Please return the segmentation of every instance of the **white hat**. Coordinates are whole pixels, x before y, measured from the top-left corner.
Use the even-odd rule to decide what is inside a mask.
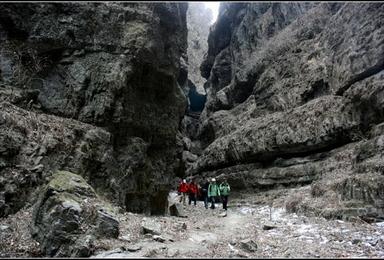
[[[186,181],[187,180],[183,179],[183,183],[186,183]]]
[[[217,180],[214,178],[212,178],[212,181],[215,182]]]

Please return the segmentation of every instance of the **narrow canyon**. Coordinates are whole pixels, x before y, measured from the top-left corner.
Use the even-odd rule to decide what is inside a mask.
[[[0,3],[0,238],[0,257],[172,257],[384,257],[384,4],[378,2],[220,2],[218,17],[202,2],[24,2],[26,3]],[[220,182],[226,179],[231,187],[228,212],[223,213],[220,201],[215,210],[205,209],[200,197],[197,206],[179,204],[177,188],[181,179],[201,181],[213,178]]]

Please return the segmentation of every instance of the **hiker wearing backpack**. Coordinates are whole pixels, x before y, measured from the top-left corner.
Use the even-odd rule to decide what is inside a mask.
[[[208,178],[206,178],[203,184],[202,183],[202,187],[201,190],[204,201],[204,205],[207,210],[208,208],[208,190],[210,183]]]
[[[198,189],[199,191],[198,186],[195,179],[193,179],[189,185],[189,203],[187,204],[191,205],[191,202],[194,201],[194,203],[195,207],[197,202]]]
[[[211,201],[211,209],[215,209],[215,205],[216,197],[220,196],[220,192],[218,184],[216,183],[216,179],[214,178],[212,178],[212,180],[208,187],[208,197]]]
[[[228,198],[230,191],[230,185],[228,183],[226,178],[224,178],[222,183],[219,186],[219,190],[221,195],[221,199],[223,204],[223,208],[226,212],[227,208]]]
[[[184,206],[186,203],[186,196],[188,192],[189,188],[187,183],[185,179],[183,179],[183,181],[179,184],[178,191],[181,195],[180,200],[180,204],[182,201]]]

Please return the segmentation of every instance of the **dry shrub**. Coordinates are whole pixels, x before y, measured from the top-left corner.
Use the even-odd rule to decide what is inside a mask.
[[[291,213],[298,212],[299,208],[299,205],[303,202],[304,198],[302,194],[296,194],[289,196],[285,202],[285,208],[287,212]]]
[[[319,197],[323,196],[326,192],[326,185],[325,187],[324,183],[320,182],[316,182],[311,185],[311,196],[314,197]]]

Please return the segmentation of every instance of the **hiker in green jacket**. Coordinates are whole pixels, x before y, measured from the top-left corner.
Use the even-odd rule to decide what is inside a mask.
[[[219,190],[221,195],[221,199],[223,204],[223,208],[225,211],[227,210],[228,198],[230,191],[230,185],[228,183],[226,178],[224,178],[222,183],[219,186]]]
[[[214,178],[212,178],[212,180],[208,187],[208,198],[210,198],[211,202],[211,209],[215,209],[215,201],[217,196],[220,196],[220,192],[218,184],[216,183],[216,179]]]

